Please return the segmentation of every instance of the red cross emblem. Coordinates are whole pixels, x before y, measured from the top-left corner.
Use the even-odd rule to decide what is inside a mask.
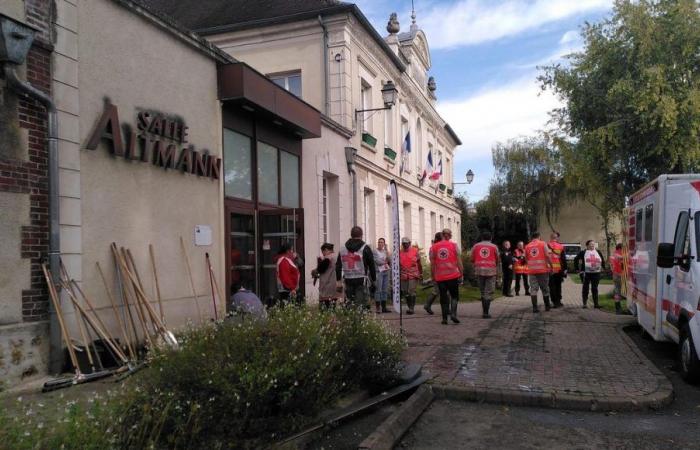
[[[487,248],[481,248],[480,251],[480,256],[485,259],[489,257],[490,253],[490,250]]]
[[[536,247],[534,247],[529,250],[530,257],[537,257],[539,253],[539,249]]]
[[[449,257],[449,253],[447,249],[440,249],[438,252],[438,258],[443,260],[448,258]]]

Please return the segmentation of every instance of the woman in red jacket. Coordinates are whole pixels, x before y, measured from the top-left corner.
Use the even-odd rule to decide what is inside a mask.
[[[280,306],[284,306],[291,298],[295,299],[300,279],[300,272],[295,262],[296,256],[291,247],[287,244],[282,244],[276,258],[276,267],[278,291],[280,302]]]

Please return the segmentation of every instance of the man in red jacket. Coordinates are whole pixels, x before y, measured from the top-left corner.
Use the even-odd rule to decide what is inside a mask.
[[[491,243],[491,233],[487,231],[482,233],[482,241],[474,245],[471,250],[471,261],[473,265],[475,274],[478,278],[478,282],[481,295],[483,318],[490,318],[489,309],[495,287],[495,282],[497,274],[497,267],[499,263],[499,254],[497,246]]]
[[[300,272],[295,262],[296,256],[291,246],[285,243],[280,248],[276,257],[276,269],[278,290],[281,306],[284,306],[291,298],[295,300],[300,278]]]
[[[417,286],[422,277],[422,268],[420,256],[416,247],[412,247],[410,238],[403,236],[400,254],[400,276],[401,294],[406,298],[407,310],[408,315],[414,314],[414,309],[416,301],[416,292]]]

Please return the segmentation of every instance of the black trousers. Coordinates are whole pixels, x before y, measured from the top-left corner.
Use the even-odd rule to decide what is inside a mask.
[[[510,295],[511,286],[513,279],[513,271],[509,269],[505,268],[507,269],[503,269],[503,283],[502,292],[503,296]]]
[[[456,316],[458,300],[459,300],[459,286],[460,278],[449,280],[437,282],[440,294],[440,301],[443,319],[447,319],[448,315]]]
[[[515,276],[515,289],[516,295],[519,295],[520,289],[520,280],[522,279],[524,286],[525,291],[525,295],[529,295],[529,289],[528,274],[516,273]]]
[[[589,287],[592,294],[594,305],[598,305],[598,288],[601,276],[601,273],[586,273],[583,275],[582,296],[584,305],[586,304],[588,299],[589,293]]]
[[[561,303],[562,299],[562,290],[563,276],[560,274],[552,274],[549,278],[550,297],[553,303],[557,304]]]

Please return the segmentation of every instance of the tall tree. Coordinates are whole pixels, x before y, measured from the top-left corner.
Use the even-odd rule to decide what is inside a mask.
[[[600,212],[607,227],[613,215],[621,213],[625,198],[651,179],[661,174],[696,171],[700,166],[700,13],[696,0],[617,0],[611,17],[596,24],[587,24],[583,27],[584,49],[568,57],[568,64],[545,67],[539,78],[543,88],[555,91],[565,105],[552,113],[560,134],[558,142],[568,185],[582,193]]]
[[[561,201],[562,169],[558,152],[547,134],[542,133],[537,136],[514,139],[504,143],[497,143],[492,150],[493,163],[496,171],[495,177],[489,191],[489,198],[496,203],[503,213],[520,213],[524,216],[528,238],[531,230],[538,228],[538,219],[542,213],[550,220],[556,216]]]

